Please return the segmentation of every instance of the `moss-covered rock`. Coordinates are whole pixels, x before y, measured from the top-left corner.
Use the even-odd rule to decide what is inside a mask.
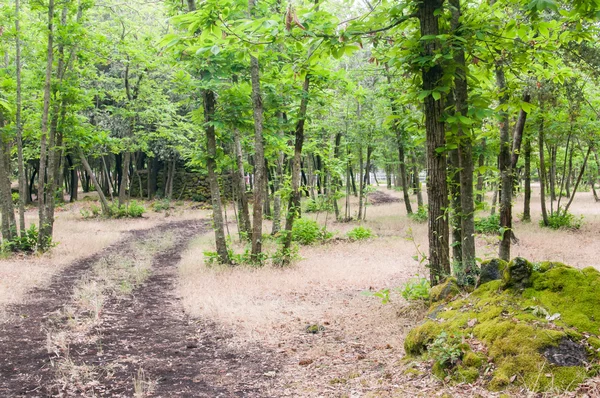
[[[447,375],[457,382],[472,382],[475,370],[481,371],[485,364],[489,361],[494,363],[487,386],[493,390],[499,390],[511,385],[520,385],[534,391],[558,391],[572,389],[599,370],[600,326],[600,272],[593,268],[580,270],[558,263],[541,263],[534,266],[524,259],[518,258],[507,264],[502,280],[493,280],[481,285],[466,297],[455,294],[455,299],[442,306],[434,305],[431,310],[436,312],[435,319],[431,319],[409,332],[405,342],[405,349],[408,355],[419,356],[427,353],[428,348],[441,332],[468,337],[465,341],[477,341],[485,346],[486,357],[478,350],[465,349],[461,362],[452,369],[446,369]]]
[[[524,288],[531,285],[531,277],[533,270],[532,264],[522,257],[517,257],[510,262],[503,272],[503,280],[505,288],[515,287],[516,288]]]
[[[506,261],[499,259],[493,259],[483,262],[481,265],[481,269],[479,278],[477,284],[477,286],[496,280],[500,280],[503,278],[503,274],[508,264]]]
[[[430,291],[430,302],[435,303],[445,301],[449,301],[461,293],[461,291],[456,278],[451,277],[446,279],[443,283],[433,287]]]

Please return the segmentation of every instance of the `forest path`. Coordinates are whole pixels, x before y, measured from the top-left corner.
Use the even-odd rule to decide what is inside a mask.
[[[228,347],[227,337],[209,322],[191,319],[184,313],[175,292],[178,273],[177,264],[190,239],[209,230],[208,221],[183,221],[165,224],[146,230],[132,232],[130,237],[68,267],[54,278],[49,286],[36,289],[30,293],[28,302],[10,307],[11,321],[0,325],[0,397],[94,396],[127,397],[135,396],[172,397],[229,397],[233,396],[256,397],[265,395],[273,381],[275,356],[260,347],[248,347],[244,352]],[[123,272],[134,272],[145,277],[144,281],[128,289],[130,281]],[[137,269],[149,246],[156,249],[147,262],[148,269]],[[91,308],[89,293],[95,289],[104,293]],[[129,265],[121,266],[115,276],[106,275],[127,260]]]

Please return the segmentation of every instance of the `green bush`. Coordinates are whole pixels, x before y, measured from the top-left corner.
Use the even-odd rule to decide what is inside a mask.
[[[428,300],[430,293],[430,285],[428,280],[424,278],[420,277],[415,278],[410,280],[406,283],[400,288],[401,295],[408,300]]]
[[[309,213],[314,212],[321,212],[325,211],[329,212],[333,210],[332,204],[328,202],[326,197],[318,196],[315,200],[311,199],[308,199],[305,204],[305,212]]]
[[[463,357],[464,353],[463,349],[461,347],[462,343],[462,339],[460,336],[450,335],[443,330],[429,346],[428,344],[427,351],[430,357],[439,365],[445,368],[453,366]]]
[[[420,223],[424,223],[428,221],[428,210],[426,206],[420,206],[417,211],[417,212],[410,214],[409,213],[409,218],[410,218],[415,221]]]
[[[13,253],[17,252],[32,253],[36,250],[38,240],[39,232],[35,224],[32,224],[28,229],[24,230],[21,237],[17,235],[11,240],[7,240],[5,239],[2,243],[1,251],[5,253],[13,252]],[[44,246],[48,248],[53,247],[54,245],[50,237],[48,241]]]
[[[358,226],[347,233],[348,238],[351,240],[356,241],[368,239],[372,237],[373,237],[373,235],[372,231],[368,228],[362,227],[363,226]]]
[[[136,201],[132,201],[127,205],[123,205],[119,206],[119,205],[115,203],[110,206],[110,218],[137,218],[142,217],[146,210],[145,207],[140,204]]]
[[[576,216],[570,213],[566,212],[558,212],[553,214],[549,215],[548,220],[548,227],[555,230],[560,229],[580,229],[583,223],[583,216],[576,217]],[[540,226],[544,227],[543,219],[540,222]]]
[[[500,218],[499,214],[496,214],[486,217],[478,219],[475,219],[475,232],[483,234],[487,234],[490,235],[495,234],[499,234],[501,226],[500,225]]]
[[[171,207],[170,200],[168,199],[163,199],[159,201],[155,201],[152,206],[153,211],[156,212],[160,212],[164,210],[168,211]]]
[[[303,245],[309,245],[314,243],[320,239],[321,234],[321,230],[318,223],[316,221],[302,218],[295,220],[292,230],[292,239],[297,242]]]
[[[19,203],[20,197],[19,193],[15,192],[12,192],[11,196],[12,198],[12,200],[15,205]]]

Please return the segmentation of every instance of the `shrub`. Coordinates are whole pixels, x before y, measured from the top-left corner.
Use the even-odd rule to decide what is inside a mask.
[[[462,337],[455,335],[450,335],[443,330],[427,348],[429,355],[437,364],[443,367],[450,367],[454,365],[463,357],[464,353],[461,347],[462,343]]]
[[[317,221],[301,218],[295,221],[293,225],[292,232],[292,239],[297,242],[303,245],[309,245],[314,243],[322,237],[322,232]]]
[[[499,234],[501,226],[500,225],[500,218],[499,214],[495,214],[479,219],[475,219],[475,232],[483,234],[489,234],[487,235],[495,234]]]
[[[368,228],[362,227],[363,226],[358,226],[347,233],[348,238],[351,240],[356,241],[368,239],[372,237],[373,237],[373,235],[372,231]]]
[[[11,196],[12,198],[12,200],[15,205],[19,203],[20,197],[19,193],[15,192],[12,192]]]
[[[430,292],[430,285],[428,280],[421,277],[417,277],[410,280],[406,283],[399,289],[403,297],[408,300],[428,300]]]
[[[21,236],[16,235],[12,240],[7,240],[5,239],[2,243],[1,251],[5,253],[12,252],[18,252],[33,253],[36,249],[38,240],[39,232],[35,224],[32,224],[29,228],[23,231]],[[50,237],[48,240],[44,246],[44,247],[49,248],[54,246],[54,245]]]
[[[110,218],[137,218],[142,217],[146,210],[143,206],[136,201],[132,201],[127,205],[123,205],[119,206],[119,205],[115,203],[110,206]]]
[[[314,212],[320,212],[327,211],[329,212],[333,210],[333,206],[329,203],[325,197],[319,195],[315,200],[311,199],[307,200],[305,206],[305,212],[309,213]]]
[[[420,206],[417,211],[417,212],[410,214],[409,213],[409,218],[410,218],[415,221],[420,223],[424,223],[428,221],[428,210],[426,206]]]
[[[562,228],[565,229],[580,229],[582,225],[583,221],[583,216],[576,217],[576,216],[570,213],[566,212],[562,212],[558,211],[559,212],[549,215],[548,219],[548,223],[547,227],[557,230]],[[544,227],[543,219],[540,222],[540,226]]]
[[[159,201],[155,201],[152,206],[153,211],[156,212],[160,212],[164,210],[168,211],[171,207],[170,200],[168,199],[163,199]]]

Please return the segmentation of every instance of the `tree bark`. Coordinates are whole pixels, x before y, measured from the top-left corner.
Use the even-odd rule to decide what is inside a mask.
[[[216,101],[214,92],[210,90],[203,90],[202,94],[204,105],[204,112],[207,148],[207,159],[206,159],[211,196],[216,247],[220,262],[226,264],[231,264],[228,252],[224,230],[222,207],[219,185],[215,171],[217,166],[216,161],[217,150],[216,149],[216,141],[215,128],[213,122],[214,118]]]
[[[25,206],[27,199],[27,182],[25,172],[23,150],[22,127],[22,105],[21,58],[20,18],[20,0],[15,0],[15,21],[16,37],[15,36],[16,45],[16,117],[15,121],[16,125],[16,134],[18,162],[19,196],[19,224],[22,237],[25,230]]]
[[[523,221],[531,221],[531,153],[532,149],[531,145],[531,141],[528,137],[525,142],[524,154],[525,164],[525,169],[524,171],[525,175],[524,200],[524,204]]]
[[[80,159],[85,170],[90,177],[91,180],[98,193],[101,203],[102,209],[105,214],[110,216],[112,212],[111,211],[110,206],[106,198],[106,197],[102,191],[101,187],[88,162],[81,148],[77,148],[79,155]]]
[[[285,228],[285,233],[283,241],[282,251],[283,257],[281,262],[281,266],[286,266],[290,264],[291,260],[291,254],[292,232],[294,222],[296,217],[300,215],[301,195],[300,190],[301,164],[301,160],[304,138],[304,131],[308,100],[308,96],[310,84],[310,78],[307,73],[303,84],[302,97],[295,132],[294,157],[292,163],[292,190],[289,202]]]
[[[47,193],[46,184],[46,177],[53,173],[47,173],[48,141],[48,125],[50,105],[51,83],[52,78],[54,33],[53,28],[54,6],[54,0],[49,0],[48,9],[48,31],[46,69],[44,89],[42,117],[41,127],[40,150],[40,162],[38,176],[38,199],[39,230],[37,248],[40,251],[45,251],[50,241],[51,236],[47,234],[52,230],[48,230],[46,212],[46,202],[45,198],[46,194],[53,196],[53,192]]]
[[[254,262],[260,262],[260,256],[262,252],[262,235],[263,209],[265,178],[264,150],[263,139],[263,106],[260,82],[260,73],[259,62],[256,57],[250,56],[250,70],[252,89],[252,98],[254,125],[255,157],[255,187],[254,192],[252,236],[252,244],[251,257]],[[249,14],[252,16],[255,4],[255,0],[249,0]]]
[[[239,227],[240,231],[246,234],[247,238],[251,238],[252,229],[250,220],[248,202],[246,194],[246,188],[244,167],[240,133],[236,127],[234,130],[234,143],[236,158],[236,182],[239,193]]]
[[[429,223],[428,227],[429,239],[429,251],[430,285],[435,286],[451,273],[449,253],[449,228],[446,213],[448,206],[448,191],[446,182],[447,172],[446,154],[437,152],[446,146],[444,121],[442,121],[443,109],[443,104],[440,99],[436,100],[432,95],[428,95],[424,101],[425,108],[428,178],[427,188],[429,204]],[[441,8],[444,0],[426,0],[418,4],[418,8],[421,36],[439,36],[439,17],[436,12]],[[431,92],[440,84],[444,73],[440,64],[434,64],[422,68],[423,90]],[[423,45],[423,56],[431,58],[440,51],[440,44],[438,40],[426,40]]]
[[[459,123],[458,134],[458,147],[457,151],[460,191],[460,212],[461,234],[462,265],[469,284],[474,284],[477,273],[475,239],[474,216],[475,212],[474,205],[473,178],[474,170],[472,144],[472,139],[469,133],[465,131],[463,125]],[[454,82],[454,94],[456,113],[468,118],[468,99],[467,68],[464,49],[460,47],[456,50],[454,60],[457,66]],[[452,30],[459,36],[462,31],[462,25],[460,21],[462,14],[460,0],[449,0],[452,8]]]

